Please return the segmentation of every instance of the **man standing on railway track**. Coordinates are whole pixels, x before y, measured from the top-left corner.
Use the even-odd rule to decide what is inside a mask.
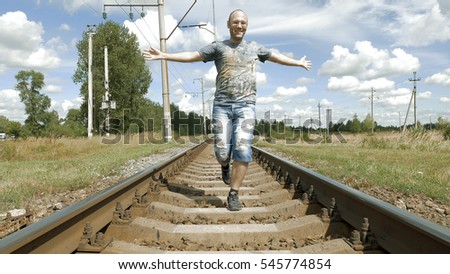
[[[243,39],[248,25],[248,15],[243,11],[238,9],[231,12],[227,24],[230,35],[230,40],[213,42],[197,51],[192,51],[169,53],[160,51],[154,48],[144,51],[144,56],[147,61],[162,60],[184,62],[214,61],[217,69],[216,87],[212,118],[214,133],[214,149],[216,157],[222,168],[222,178],[225,184],[230,185],[230,190],[227,200],[227,208],[231,211],[238,211],[242,208],[238,194],[248,168],[248,164],[252,161],[252,152],[251,148],[256,115],[255,114],[256,92],[256,60],[263,62],[267,60],[284,65],[302,67],[307,70],[311,70],[311,62],[304,57],[298,60],[286,56],[269,50],[254,42],[248,42]],[[230,168],[231,159],[233,159],[232,168]]]

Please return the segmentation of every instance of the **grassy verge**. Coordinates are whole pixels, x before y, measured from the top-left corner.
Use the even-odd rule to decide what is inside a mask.
[[[275,144],[270,144],[266,142],[260,142],[255,145],[262,147],[270,147],[291,156],[295,162],[317,172],[358,189],[372,185],[387,187],[406,193],[420,193],[446,203],[450,203],[450,141],[436,140],[433,135],[425,136],[406,136],[378,134],[374,136],[361,135],[357,136],[346,136],[347,143],[322,144],[310,145],[303,143],[289,145],[282,142]]]
[[[177,146],[177,143],[165,144],[140,144],[137,136],[125,144],[121,142],[114,144],[102,144],[101,136],[90,139],[34,139],[16,141],[0,142],[0,212],[19,206],[27,201],[45,194],[81,189],[92,183],[98,178],[105,175],[111,175],[111,171],[123,165],[130,159],[134,159],[161,152],[169,148]]]

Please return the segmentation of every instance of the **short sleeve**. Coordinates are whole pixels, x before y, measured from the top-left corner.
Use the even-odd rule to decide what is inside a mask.
[[[212,42],[212,43],[198,50],[198,51],[203,57],[203,62],[205,62],[212,61],[216,59],[217,45],[217,43],[216,42]]]
[[[272,52],[264,47],[262,47],[258,49],[257,54],[259,60],[264,63],[265,61],[269,59],[272,53]]]

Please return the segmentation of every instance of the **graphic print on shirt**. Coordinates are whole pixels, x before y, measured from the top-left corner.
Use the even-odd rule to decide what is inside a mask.
[[[225,96],[226,95],[237,101],[245,100],[246,97],[255,95],[256,91],[256,76],[255,69],[257,57],[254,51],[252,53],[249,47],[241,47],[239,46],[235,48],[227,47],[224,53],[224,64],[218,78],[218,83],[220,83],[219,90],[223,91]]]

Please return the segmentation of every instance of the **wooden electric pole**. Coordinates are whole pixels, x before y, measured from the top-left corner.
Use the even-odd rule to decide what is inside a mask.
[[[375,123],[374,116],[374,93],[375,91],[372,87],[371,89],[371,96],[369,98],[371,101],[371,116],[370,116],[372,121],[371,130],[372,135],[374,132]]]
[[[414,120],[415,128],[417,128],[417,121],[416,98],[416,83],[422,79],[420,78],[416,78],[416,73],[414,70],[413,75],[414,75],[413,78],[409,78],[409,82],[410,81],[414,82],[413,92],[414,106]]]

